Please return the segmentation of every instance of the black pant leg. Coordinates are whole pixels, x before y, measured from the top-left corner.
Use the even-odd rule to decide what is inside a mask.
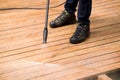
[[[66,11],[69,13],[74,13],[76,11],[77,3],[78,5],[78,0],[66,0],[65,6],[64,6]]]
[[[79,0],[78,13],[78,22],[85,23],[85,24],[89,24],[90,22],[89,18],[91,14],[92,4],[92,0]]]

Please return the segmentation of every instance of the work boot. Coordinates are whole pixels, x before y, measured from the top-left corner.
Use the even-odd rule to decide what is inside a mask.
[[[90,25],[89,24],[85,24],[79,23],[74,34],[73,35],[70,39],[70,43],[75,44],[80,43],[84,41],[89,37],[90,33]]]
[[[76,17],[74,13],[70,14],[66,11],[63,11],[56,19],[51,22],[50,23],[50,27],[53,28],[61,27],[62,26],[76,23],[77,22]]]

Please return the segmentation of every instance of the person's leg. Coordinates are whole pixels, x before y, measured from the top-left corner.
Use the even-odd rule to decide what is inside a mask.
[[[76,11],[77,3],[78,5],[78,0],[66,0],[66,2],[64,6],[65,10],[69,13],[74,13]]]
[[[70,39],[70,43],[74,44],[79,43],[84,41],[89,37],[90,33],[90,22],[89,18],[91,13],[92,4],[92,0],[79,0],[78,13],[78,25],[75,32],[71,38]]]
[[[78,2],[78,0],[66,0],[65,6],[64,4],[65,9],[56,19],[50,22],[50,27],[53,28],[60,27],[66,25],[73,24],[77,22],[75,14],[76,9]]]
[[[79,0],[78,13],[78,22],[88,24],[90,23],[89,17],[90,17],[92,6],[92,0]]]

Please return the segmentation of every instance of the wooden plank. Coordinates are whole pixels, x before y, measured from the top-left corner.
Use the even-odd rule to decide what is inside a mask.
[[[103,74],[98,76],[98,80],[113,80],[107,76],[108,75]]]
[[[116,41],[118,41],[120,38],[119,37],[115,37],[117,38],[113,38],[110,42],[110,39],[103,40],[91,43],[87,44],[81,45],[81,47],[77,48],[77,46],[72,46],[74,45],[69,44],[70,45],[67,49],[67,46],[68,44],[64,44],[64,42],[61,46],[60,44],[58,48],[58,46],[53,46],[47,48],[43,48],[39,49],[39,47],[37,50],[29,51],[25,53],[22,54],[21,52],[19,55],[19,53],[16,55],[9,56],[5,58],[3,57],[3,58],[2,60],[2,57],[0,61],[3,62],[5,61],[3,60],[7,61],[7,60],[11,60],[12,58],[12,61],[15,57],[15,59],[24,57],[36,55],[35,56],[38,54],[39,51],[39,54],[45,53],[46,53],[46,54],[44,54],[45,55],[47,56],[42,57],[44,58],[41,59],[43,60],[47,58],[50,59],[48,57],[51,57],[53,54],[58,55],[56,53],[60,54],[59,51],[60,50],[64,48],[65,50],[63,51],[65,54],[65,51],[67,52],[72,51],[76,51],[76,50],[81,48],[82,49],[86,48],[87,46],[89,48],[95,46],[95,47],[97,46],[93,44],[95,44],[99,45],[103,44],[103,46],[106,42],[106,44],[109,43]],[[62,40],[58,42],[60,42],[60,43],[68,40]],[[48,56],[46,55],[47,54],[50,54],[50,51],[52,55],[51,56],[49,55]],[[5,54],[1,54],[1,57],[4,56],[4,55]],[[51,42],[50,44],[52,44]],[[49,48],[49,50],[47,49]],[[54,50],[54,54],[53,52]],[[40,55],[39,56],[40,58]]]
[[[117,61],[115,60],[120,60],[120,59],[116,58],[115,59],[111,59],[110,61],[110,59],[106,62],[106,61],[103,61],[96,63],[84,66],[79,66],[72,69],[67,69],[63,71],[61,71],[54,73],[50,74],[52,73],[44,75],[43,75],[35,76],[36,75],[37,75],[37,73],[33,73],[35,74],[34,76],[33,78],[29,79],[31,80],[35,80],[33,79],[38,80],[42,79],[49,80],[47,79],[52,80],[52,79],[57,80],[68,80],[66,79],[73,80],[79,79],[93,75],[93,73],[100,72],[102,72],[98,70],[100,69],[101,69],[103,70],[101,71],[103,71],[103,72],[108,70],[113,69],[120,67],[120,65],[117,64],[120,64],[118,61],[118,63],[114,63],[113,64],[118,66],[111,67],[112,64],[111,65],[108,63],[113,63],[111,61],[112,60],[113,62],[113,60]],[[104,66],[104,62],[105,62],[105,64],[106,64],[108,69],[107,70],[105,66]],[[102,68],[106,69],[104,70]],[[91,75],[90,73],[91,70]],[[96,69],[95,67],[96,65]],[[92,68],[93,67],[95,68]],[[98,66],[98,69],[97,68]],[[85,73],[87,74],[84,74]]]
[[[45,10],[18,10],[4,11],[0,11],[0,66],[0,80],[74,80],[83,79],[88,77],[97,75],[102,74],[108,71],[120,68],[120,33],[120,11],[120,0],[93,0],[93,9],[91,17],[91,36],[85,42],[78,44],[74,45],[69,43],[69,39],[75,30],[77,24],[70,25],[55,29],[51,29],[49,26],[49,30],[48,43],[44,45],[42,44],[43,28],[45,20]],[[16,0],[12,1],[8,0],[1,0],[0,3],[0,7],[2,8],[13,7],[44,7],[46,2],[47,1],[20,0]],[[62,6],[50,10],[49,22],[59,15],[64,8]],[[63,0],[51,0],[51,6],[58,4],[63,2]],[[103,75],[103,77],[100,76],[101,79],[106,77]]]
[[[54,76],[53,75],[55,76],[56,73],[55,72],[58,72],[59,74],[59,71],[63,73],[65,75],[67,75],[67,71],[66,73],[64,73],[65,69],[67,70],[67,67],[69,72],[69,69],[74,71],[74,68],[76,72],[76,69],[78,73],[79,70],[75,68],[77,68],[78,67],[74,67],[76,66],[80,67],[78,66],[81,65],[85,61],[79,61],[76,63],[77,62],[74,63],[70,63],[70,62],[69,60],[69,63],[71,64],[63,65],[63,68],[61,63],[61,66],[59,66],[55,65],[57,66],[52,65],[54,66],[49,66],[49,62],[48,65],[48,66],[47,65],[47,63],[42,63],[44,64],[47,66],[45,67],[50,67],[52,68],[45,68],[45,70],[43,66],[45,65],[42,66],[42,64],[41,62],[40,66],[34,66],[36,67],[32,69],[32,71],[35,70],[34,73],[33,72],[29,72],[30,71],[31,67],[30,69],[28,68],[27,67],[28,70],[25,71],[24,69],[24,71],[29,73],[29,75],[30,75],[30,73],[32,78],[32,75],[35,76],[42,74],[41,75],[44,73],[40,71],[43,70],[45,71],[45,74],[47,74],[47,72],[51,74],[50,75]],[[27,77],[31,78],[29,77],[31,76],[27,76],[26,74],[26,77],[25,76],[25,74],[24,74],[23,73],[19,75],[24,75],[24,76],[18,76],[19,77],[21,78],[19,79],[29,78]],[[98,60],[99,59],[100,59],[103,60],[101,63],[105,61],[104,60],[103,58],[100,58],[100,56],[97,57],[98,59],[95,58],[90,58],[95,60],[94,61]],[[13,75],[14,75],[14,73],[13,71],[13,74],[12,73],[10,73],[8,74],[12,76]],[[115,59],[114,57],[113,61],[119,60],[120,59]],[[108,59],[109,57],[113,57],[116,55],[112,56],[109,56],[109,54],[108,54]],[[97,52],[93,54],[95,55],[96,53],[99,54],[101,53],[99,52]],[[106,60],[107,58],[107,57],[106,57],[103,55]],[[56,75],[56,77],[59,76],[61,75]],[[107,48],[109,46],[106,46],[106,50]],[[92,61],[88,59],[87,61]],[[118,55],[115,56],[118,56],[119,54],[119,53],[118,51]],[[109,63],[105,63],[103,64],[108,64]],[[110,60],[107,61],[112,62]],[[72,73],[74,72],[70,72],[68,73]],[[116,49],[115,45],[114,48]],[[82,58],[77,58],[79,59],[83,58],[81,57]],[[116,44],[120,45],[117,43],[116,43]],[[62,73],[61,76],[63,76]],[[100,51],[102,52],[101,49]],[[71,60],[72,59],[68,59],[70,60]],[[54,64],[56,63],[51,63]],[[102,65],[102,64],[98,64],[101,65]],[[20,73],[21,73],[21,72],[17,72]],[[46,76],[45,79],[47,78]],[[99,47],[98,49],[100,49]],[[114,50],[113,48],[112,50]],[[90,51],[89,49],[88,51]],[[68,62],[68,61],[65,61],[67,62]],[[60,64],[59,62],[58,64]],[[93,67],[95,67],[94,65]],[[73,66],[73,70],[72,68]],[[16,77],[12,77],[14,78]],[[50,78],[52,78],[51,76]],[[76,65],[73,65],[74,64]],[[54,75],[53,73],[54,72]],[[17,73],[16,75],[17,76]]]
[[[24,33],[24,36],[12,37],[14,38],[9,37],[5,39],[1,39],[0,41],[1,43],[1,47],[0,52],[7,51],[8,50],[12,50],[18,48],[20,48],[25,45],[28,46],[30,46],[31,43],[33,46],[33,42],[35,45],[35,43],[39,44],[39,47],[42,42],[42,36],[39,36],[41,35],[37,33],[39,32],[35,33],[37,32],[33,33],[30,35],[25,35]],[[53,45],[51,44],[53,41],[57,41],[61,39],[66,39],[66,42],[70,36],[70,35],[74,34],[72,32],[74,31],[72,29],[67,27],[65,31],[64,29],[65,33],[62,32],[63,29],[60,30],[59,28],[60,31],[57,33],[57,36],[53,34],[55,33],[50,32],[52,33],[49,33],[49,36],[48,41],[50,42],[45,46],[49,46],[50,43],[51,47]],[[93,40],[95,40],[94,37],[99,37],[103,35],[101,34],[108,35],[114,33],[119,32],[119,29],[117,27],[118,26],[120,25],[115,25],[113,26],[116,27],[117,28],[112,28],[113,27],[112,25],[110,29],[109,27],[101,28],[100,30],[99,28],[94,30],[92,30],[93,35],[91,35],[91,39]],[[67,36],[62,36],[66,34],[67,34],[69,35]],[[13,47],[9,47],[8,46],[9,43],[10,45],[9,46],[13,46]],[[106,32],[102,31],[105,30],[106,30]],[[15,44],[17,46],[14,47],[14,46]],[[5,47],[8,47],[7,50]],[[23,39],[24,37],[24,41],[22,41]],[[58,35],[60,37],[57,37]],[[58,44],[56,43],[57,44],[53,44],[54,45]],[[95,31],[98,30],[97,32]],[[28,42],[30,43],[25,43]],[[111,37],[113,37],[112,35]],[[94,34],[95,33],[97,34]],[[119,36],[119,33],[118,34]],[[28,37],[29,36],[31,37]],[[93,36],[93,39],[92,38]],[[19,45],[20,44],[22,45]],[[27,45],[28,44],[30,45]]]
[[[20,16],[19,14],[21,14],[21,16],[24,15],[26,12],[28,12],[28,11],[21,11],[21,13],[20,12],[17,12],[16,17],[19,17]],[[13,13],[13,16],[11,16],[12,18],[10,22],[11,23],[11,21],[14,22],[14,21],[12,21],[12,19],[14,19],[15,15],[14,15],[15,13]],[[4,28],[15,27],[11,25],[12,26],[4,27]],[[35,12],[38,13],[38,11],[37,12],[36,11],[29,11],[29,12]],[[4,20],[4,17],[3,20],[1,20],[1,23],[2,21],[7,21],[7,20]],[[8,21],[10,17],[9,15],[10,13],[8,15]],[[44,13],[44,11],[41,11],[42,13],[41,14],[43,14]],[[99,15],[100,13],[105,13],[105,12],[99,12]],[[1,18],[2,16],[7,16],[4,14],[4,15],[1,15]],[[102,9],[103,11],[107,9]],[[30,13],[29,13],[26,16],[29,15]],[[100,10],[97,10],[97,11],[100,11]],[[37,20],[37,21],[40,21],[40,20]],[[43,15],[41,15],[42,17]],[[109,11],[106,11],[109,12]],[[113,14],[111,15],[112,16]],[[38,18],[39,18],[39,15]],[[31,20],[31,19],[28,19]],[[23,16],[25,18],[25,17]],[[15,21],[17,21],[15,20]],[[8,22],[7,23],[8,24]],[[117,2],[118,3],[118,2]],[[60,11],[59,12],[60,12]],[[113,13],[113,12],[112,12]],[[40,14],[40,13],[39,13]],[[19,15],[19,16],[18,16]],[[36,21],[35,21],[36,22]],[[22,24],[22,23],[21,23]],[[24,24],[24,23],[23,23]],[[10,24],[9,24],[10,25]]]

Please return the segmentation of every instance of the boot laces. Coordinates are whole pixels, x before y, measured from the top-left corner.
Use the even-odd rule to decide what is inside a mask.
[[[63,11],[61,15],[58,16],[55,20],[56,23],[58,23],[65,20],[68,16],[69,18],[69,13],[67,11]]]
[[[82,24],[78,24],[78,28],[77,26],[76,30],[74,34],[74,37],[78,38],[86,34],[87,30],[87,25]]]

